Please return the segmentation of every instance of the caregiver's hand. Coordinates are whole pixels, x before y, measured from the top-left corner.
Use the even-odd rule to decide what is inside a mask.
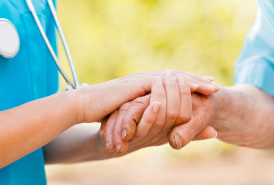
[[[102,128],[99,134],[105,136],[107,151],[113,151],[116,146],[116,151],[120,153],[125,153],[128,147],[128,141],[130,140],[132,147],[141,146],[146,146],[162,144],[166,141],[166,135],[173,125],[180,124],[189,121],[191,114],[191,95],[190,88],[183,75],[179,75],[178,78],[179,86],[177,85],[177,81],[171,76],[173,75],[167,73],[164,79],[164,85],[161,79],[156,78],[152,86],[152,93],[150,99],[150,95],[136,99],[135,101],[126,103],[117,111],[112,114],[109,119],[105,119],[102,123]],[[204,130],[210,135],[213,129],[212,128]],[[209,137],[202,133],[201,132],[201,137]],[[214,136],[216,135],[216,131],[213,131]],[[151,104],[147,109],[150,101]],[[139,123],[138,128],[135,127]]]
[[[156,72],[142,73],[138,73],[134,74],[124,77],[100,84],[80,89],[78,97],[82,97],[82,108],[80,113],[79,122],[93,122],[101,120],[106,116],[112,112],[117,109],[123,104],[148,93],[151,91],[151,87],[152,79],[157,76],[163,76],[165,71],[154,71]],[[211,77],[200,77],[191,73],[180,71],[173,71],[172,73],[176,78],[178,75],[182,75],[190,85],[191,90],[204,94],[211,94],[218,91],[218,86],[210,81]]]
[[[143,73],[139,73],[104,83],[57,94],[44,98],[29,102],[14,108],[0,112],[0,168],[1,168],[17,160],[54,140],[59,135],[69,128],[78,123],[99,121],[107,115],[119,108],[123,104],[136,98],[144,95],[151,91],[151,84],[154,77],[163,75],[164,71],[155,71],[157,72]],[[200,82],[201,84],[197,90],[201,91],[205,90],[209,93],[216,90],[215,86],[210,84],[207,79],[202,79],[206,82]],[[192,78],[188,76],[189,82],[194,81],[195,76]],[[179,71],[175,73],[177,74],[189,75]],[[55,153],[55,150],[46,150],[50,153]]]

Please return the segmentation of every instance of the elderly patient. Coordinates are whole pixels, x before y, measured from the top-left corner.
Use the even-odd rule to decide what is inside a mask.
[[[190,95],[190,91],[182,90],[183,80],[178,79],[179,83],[179,88],[163,86],[161,79],[155,80],[160,82],[161,86],[154,85],[154,89],[159,88],[158,93],[145,96],[137,99],[124,105],[117,111],[112,113],[110,117],[103,121],[101,130],[99,134],[106,139],[108,152],[115,150],[119,153],[125,153],[128,147],[134,146],[143,143],[153,143],[156,145],[161,144],[166,142],[165,138],[159,141],[159,135],[164,133],[168,134],[166,138],[174,149],[180,149],[194,139],[205,139],[214,137],[214,129],[218,130],[218,138],[224,141],[241,146],[264,149],[274,148],[274,61],[274,13],[274,5],[273,1],[267,0],[257,0],[258,8],[257,16],[254,24],[246,38],[242,52],[236,64],[236,74],[234,80],[237,86],[227,87],[221,87],[219,92],[206,96],[196,93]],[[152,109],[152,105],[159,101],[161,104],[161,109],[159,113],[153,113]],[[177,105],[175,101],[182,103]]]

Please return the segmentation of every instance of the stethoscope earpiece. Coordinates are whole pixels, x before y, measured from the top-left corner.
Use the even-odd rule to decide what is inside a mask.
[[[63,91],[68,91],[73,90],[72,86],[68,85],[66,85],[63,89]]]
[[[88,83],[84,83],[83,84],[82,83],[80,87],[82,88],[83,87],[88,87],[90,85]]]

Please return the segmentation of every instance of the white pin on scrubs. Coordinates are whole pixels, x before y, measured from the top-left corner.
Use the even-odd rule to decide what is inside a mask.
[[[6,19],[0,19],[0,53],[3,57],[7,58],[11,58],[15,57],[19,50],[20,44],[19,36],[17,31],[15,27],[11,22]]]

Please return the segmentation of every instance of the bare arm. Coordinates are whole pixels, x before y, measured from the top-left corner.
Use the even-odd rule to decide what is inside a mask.
[[[138,73],[125,77],[100,84],[68,92],[58,94],[38,100],[33,101],[12,109],[0,112],[0,168],[4,167],[9,164],[21,158],[48,143],[54,144],[53,140],[63,132],[75,124],[86,122],[92,123],[100,120],[118,108],[123,104],[147,93],[151,91],[151,84],[154,77],[163,75],[163,71],[158,71],[147,73]],[[216,91],[215,85],[211,85],[208,80],[193,76],[200,79],[198,91],[204,91],[210,94]],[[189,77],[187,82],[194,82],[197,81]],[[46,150],[46,154],[58,151],[50,150]],[[67,150],[60,145],[58,148],[62,151]],[[93,132],[91,132],[91,138],[93,138]],[[70,145],[64,145],[64,147],[70,147]],[[44,156],[48,160],[50,156]],[[54,158],[48,161],[55,161]],[[184,74],[186,72],[176,72]]]
[[[74,126],[70,128],[44,147],[43,148],[45,159],[46,164],[63,163],[71,163],[89,161],[96,160],[100,160],[114,157],[119,156],[114,153],[110,153],[106,152],[105,144],[104,139],[98,136],[99,125],[86,124],[80,124]]]
[[[211,123],[218,131],[220,139],[227,142],[241,146],[244,146],[254,148],[260,148],[265,149],[274,147],[274,98],[269,95],[263,91],[253,86],[249,85],[238,85],[240,86],[226,87],[220,92],[219,97],[219,110]]]
[[[44,147],[44,153],[45,159],[47,164],[58,163],[70,163],[86,161],[99,160],[106,159],[114,157],[122,156],[120,151],[119,156],[115,153],[110,153],[106,152],[106,148],[110,148],[106,144],[103,138],[98,137],[99,128],[89,125],[78,125],[71,128],[52,141]],[[199,87],[195,86],[189,87],[193,90],[195,89],[202,93],[206,93],[206,94],[215,92],[216,90],[214,87],[212,90],[212,86],[210,81],[206,79],[205,82],[207,82],[209,86],[203,83],[199,77],[193,76],[197,80],[187,81],[193,83],[199,83]],[[123,154],[127,154],[136,150],[149,146],[155,145],[155,142],[144,142],[130,146],[126,153],[124,150]],[[117,94],[122,94],[120,93],[116,93],[110,91],[111,97]],[[159,140],[164,138],[166,141],[166,134],[162,134],[163,138],[159,136]],[[149,115],[156,114],[150,111],[154,109],[149,109]],[[123,86],[124,87],[119,90],[124,91],[127,89]],[[136,83],[130,83],[135,86],[136,86]],[[152,94],[156,92],[157,94],[157,90],[152,92]]]
[[[72,100],[76,100],[75,94],[71,92],[67,92],[54,95],[50,97],[31,102],[12,109],[0,112],[0,168],[1,168],[9,164],[35,150],[44,145],[73,125],[78,122],[78,104]],[[73,101],[68,101],[69,99]]]
[[[176,148],[174,137],[175,134],[179,135],[180,142],[184,143],[184,140],[191,140],[199,130],[203,128],[207,125],[213,126],[218,132],[218,138],[226,142],[237,145],[254,148],[266,149],[274,147],[274,98],[256,87],[249,85],[237,85],[239,86],[225,87],[223,88],[206,100],[198,96],[194,96],[193,102],[197,107],[191,120],[191,127],[185,128],[182,126],[178,126],[171,131],[169,135],[169,140],[172,147]]]
[[[101,84],[67,92],[61,93],[42,99],[33,101],[12,109],[0,112],[0,168],[1,168],[15,161],[41,147],[47,144],[63,132],[75,124],[85,122],[94,122],[99,120],[118,108],[124,103],[145,94],[150,91],[151,81],[154,76],[142,77],[134,76],[126,77]],[[128,89],[125,92],[124,88]]]

